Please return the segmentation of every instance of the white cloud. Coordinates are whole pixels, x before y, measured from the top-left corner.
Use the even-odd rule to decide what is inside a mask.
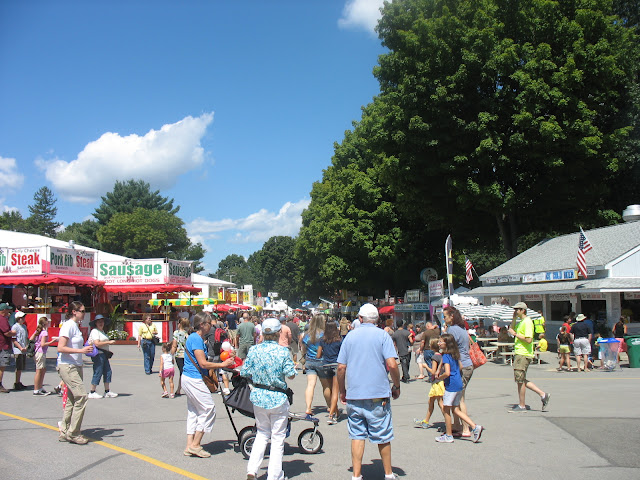
[[[378,21],[381,17],[380,8],[384,5],[384,0],[347,0],[341,17],[338,21],[338,25],[343,28],[365,29],[373,33]]]
[[[4,190],[17,190],[23,186],[25,176],[21,174],[18,171],[16,159],[12,158],[8,158],[0,156],[0,188]]]
[[[112,189],[116,180],[141,179],[151,184],[152,188],[161,189],[171,188],[177,181],[179,174],[197,168],[204,162],[205,153],[200,143],[208,126],[213,120],[213,113],[207,113],[196,118],[189,116],[175,123],[162,126],[160,130],[151,130],[143,136],[135,134],[123,136],[117,133],[107,132],[98,139],[87,144],[74,161],[68,162],[57,158],[49,160],[39,159],[35,163],[45,171],[46,177],[61,196],[72,202],[93,202]]]
[[[297,236],[302,222],[301,215],[303,210],[308,207],[310,200],[304,199],[295,203],[289,202],[285,203],[277,213],[262,209],[244,218],[237,219],[207,220],[199,217],[188,224],[187,229],[191,238],[195,238],[204,243],[204,239],[217,239],[222,238],[221,232],[229,232],[228,243],[240,243],[263,242],[274,236]]]

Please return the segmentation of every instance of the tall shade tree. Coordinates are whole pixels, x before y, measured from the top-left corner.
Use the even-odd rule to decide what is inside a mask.
[[[381,85],[382,119],[386,132],[374,142],[382,154],[382,177],[396,194],[398,211],[407,219],[420,217],[439,229],[446,224],[453,231],[479,227],[478,234],[489,233],[486,225],[492,222],[494,232],[499,232],[507,259],[518,253],[518,238],[527,232],[573,231],[577,222],[587,226],[608,223],[625,206],[617,188],[638,164],[638,148],[629,148],[638,137],[638,45],[635,29],[625,28],[619,18],[612,15],[612,1],[486,0],[405,0],[386,3],[377,31],[389,53],[381,56],[374,72]]]
[[[216,278],[234,283],[239,286],[242,286],[248,284],[253,284],[254,280],[253,274],[244,257],[237,254],[230,254],[219,262],[218,267],[214,275]]]
[[[161,196],[159,190],[151,191],[150,184],[141,180],[135,180],[131,179],[125,182],[116,181],[113,190],[102,197],[102,202],[96,209],[93,215],[101,226],[106,225],[114,214],[121,212],[126,213],[131,213],[137,208],[142,208],[150,210],[164,211],[174,215],[178,212],[180,207],[173,207],[174,200]]]
[[[16,210],[4,211],[0,217],[0,229],[18,232],[24,231],[24,220],[22,216],[19,211]]]
[[[86,221],[72,223],[64,228],[64,230],[59,232],[56,237],[58,240],[67,241],[67,242],[73,240],[76,244],[100,250],[101,246],[97,238],[97,232],[100,227],[98,223],[92,220],[84,220]]]
[[[51,237],[56,237],[56,230],[61,224],[55,221],[57,210],[56,204],[57,200],[51,190],[47,187],[43,186],[33,195],[34,203],[28,206],[30,215],[25,222],[26,232]]]
[[[138,207],[131,213],[120,212],[113,215],[107,224],[99,228],[97,236],[103,249],[109,252],[132,258],[159,258],[163,257],[176,258],[191,244],[184,228],[182,220],[172,213],[162,210],[150,210]]]
[[[255,252],[248,258],[247,263],[254,275],[254,289],[262,292],[275,291],[279,293],[280,298],[286,299],[292,302],[299,300],[300,292],[296,280],[297,263],[295,257],[295,246],[296,242],[292,237],[284,236],[274,236],[267,240],[259,251]]]

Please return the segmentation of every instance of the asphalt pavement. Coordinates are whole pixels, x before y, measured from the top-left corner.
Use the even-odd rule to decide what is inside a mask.
[[[392,403],[395,438],[391,445],[394,471],[399,478],[416,479],[435,477],[442,479],[577,478],[581,480],[611,478],[618,480],[640,478],[640,411],[637,400],[640,396],[640,369],[621,368],[613,372],[556,372],[555,354],[546,352],[543,364],[530,366],[529,379],[552,395],[548,410],[542,413],[540,399],[530,391],[526,397],[531,410],[525,413],[509,413],[508,409],[517,401],[511,366],[490,362],[475,371],[467,392],[469,416],[486,429],[479,444],[460,438],[452,444],[435,443],[436,429],[414,429],[413,418],[424,418],[429,384],[419,379],[402,385],[401,396]],[[0,395],[0,473],[5,479],[181,479],[246,479],[246,461],[238,449],[236,438],[220,396],[215,394],[217,418],[213,433],[204,436],[203,447],[213,455],[206,459],[185,457],[186,398],[163,399],[158,375],[144,375],[141,354],[135,346],[114,346],[112,390],[120,393],[117,399],[89,399],[82,432],[93,440],[84,446],[58,442],[57,423],[62,413],[62,399],[55,395],[35,397],[31,389]],[[289,479],[349,479],[351,475],[350,445],[344,415],[338,425],[327,425],[322,394],[318,382],[314,399],[315,414],[321,419],[320,428],[325,443],[318,454],[303,454],[297,446],[297,436],[309,424],[301,421],[294,423],[285,447],[284,468]],[[384,475],[376,447],[368,443],[365,450],[363,472],[365,480],[383,479]],[[293,411],[304,412],[305,375],[300,375],[290,383],[295,393]],[[45,388],[51,390],[58,382],[55,366],[55,349],[50,349]],[[33,363],[30,359],[22,382],[33,386]],[[235,412],[233,418],[239,428],[252,424],[252,420]],[[13,385],[13,368],[7,368],[3,382],[6,387]],[[87,388],[91,377],[91,362],[86,361],[84,378]],[[443,423],[442,414],[436,410],[431,421]],[[267,462],[265,458],[259,479],[265,479]],[[154,372],[158,369],[160,352],[158,347]],[[417,374],[416,365],[412,363],[412,375]]]

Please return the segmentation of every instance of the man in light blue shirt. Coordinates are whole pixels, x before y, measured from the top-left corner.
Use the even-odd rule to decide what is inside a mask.
[[[359,309],[358,318],[362,323],[360,327],[351,331],[343,341],[337,361],[338,365],[337,375],[341,401],[347,405],[348,428],[351,445],[353,468],[353,480],[361,480],[362,461],[366,439],[378,446],[383,465],[386,480],[396,479],[392,471],[390,442],[393,438],[393,431],[390,402],[390,397],[397,399],[400,394],[400,378],[396,353],[392,339],[387,333],[377,327],[378,311],[373,304],[365,304]],[[387,368],[391,377],[393,385],[390,389]]]

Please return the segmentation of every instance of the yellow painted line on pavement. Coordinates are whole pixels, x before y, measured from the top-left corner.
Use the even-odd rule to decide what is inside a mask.
[[[207,480],[207,478],[174,466],[145,455],[120,447],[108,443],[100,440],[91,440],[91,443],[105,447],[133,457],[161,468],[194,480]],[[50,425],[26,418],[0,411],[0,415],[2,415],[28,423],[58,432],[58,428]]]

